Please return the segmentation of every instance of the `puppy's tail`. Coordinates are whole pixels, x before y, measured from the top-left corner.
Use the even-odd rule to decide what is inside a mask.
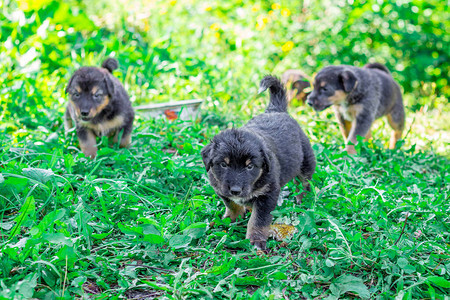
[[[102,67],[106,69],[111,73],[118,68],[118,61],[116,59],[112,58],[108,58],[102,63]]]
[[[268,107],[266,108],[266,112],[287,112],[287,103],[286,92],[283,85],[278,78],[268,75],[262,79],[260,83],[260,87],[258,93],[263,93],[268,87],[270,91],[270,101]]]
[[[380,63],[369,63],[364,66],[364,68],[373,69],[377,69],[385,72],[389,74],[390,74],[390,72],[387,67]]]

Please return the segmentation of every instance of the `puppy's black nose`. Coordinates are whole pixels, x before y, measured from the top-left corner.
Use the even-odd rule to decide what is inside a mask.
[[[242,190],[243,189],[238,186],[232,186],[230,189],[231,194],[235,196],[239,195],[242,191]]]
[[[86,117],[89,115],[89,111],[80,111],[81,116]]]

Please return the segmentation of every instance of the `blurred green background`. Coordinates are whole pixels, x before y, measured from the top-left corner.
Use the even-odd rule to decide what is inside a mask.
[[[259,80],[268,72],[280,76],[287,68],[299,68],[312,75],[322,67],[331,64],[350,64],[358,66],[377,61],[386,64],[404,90],[408,114],[407,128],[414,143],[423,148],[433,145],[439,153],[445,153],[448,142],[448,101],[449,93],[450,16],[446,1],[411,1],[407,0],[389,1],[322,0],[318,1],[151,1],[141,0],[99,1],[8,0],[0,2],[1,9],[0,22],[0,85],[0,129],[10,134],[20,134],[21,130],[33,130],[41,126],[53,131],[61,129],[61,117],[65,101],[64,88],[71,73],[82,65],[99,65],[106,56],[114,56],[120,61],[120,69],[115,74],[124,82],[134,104],[197,98],[207,99],[204,106],[210,114],[216,114],[234,122],[238,122],[261,110],[265,100],[255,97]],[[294,103],[294,107],[299,115],[313,116],[313,111]],[[324,113],[325,118],[333,121],[329,114]],[[310,118],[303,122],[314,123]]]

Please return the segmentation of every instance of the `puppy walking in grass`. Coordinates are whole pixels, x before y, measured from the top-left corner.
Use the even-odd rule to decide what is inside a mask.
[[[112,71],[118,68],[118,63],[116,59],[108,58],[102,63],[102,68],[92,67],[83,67],[76,71],[69,81],[65,92],[69,94],[69,102],[66,109],[65,116],[65,129],[66,133],[72,128],[74,123],[82,152],[87,156],[91,158],[95,157],[97,153],[97,146],[96,137],[107,136],[112,138],[114,143],[118,142],[120,137],[120,147],[127,147],[130,143],[134,117],[134,112],[128,95],[123,86],[116,77],[112,76]]]
[[[383,64],[373,63],[361,68],[345,65],[325,67],[319,71],[315,78],[314,90],[308,97],[307,104],[311,105],[316,111],[322,111],[333,104],[335,112],[342,133],[347,144],[346,149],[349,154],[356,154],[354,145],[357,141],[357,136],[361,136],[367,139],[371,136],[370,128],[374,120],[386,115],[388,122],[393,129],[390,141],[390,149],[394,149],[397,141],[401,138],[404,128],[405,114],[401,91],[399,86],[392,77],[389,71]],[[348,144],[349,140],[352,145]]]
[[[257,249],[261,250],[265,249],[272,217],[271,213],[276,207],[281,188],[292,179],[297,178],[302,182],[304,190],[309,190],[309,183],[315,170],[316,163],[314,154],[309,141],[297,122],[287,112],[287,104],[286,93],[282,84],[276,77],[266,76],[260,83],[260,93],[270,88],[270,101],[265,113],[255,117],[241,128],[225,130],[214,137],[211,142],[201,152],[210,182],[216,192],[222,199],[226,207],[224,218],[229,217],[234,222],[239,216],[244,217],[247,208],[251,209],[251,216],[248,224],[246,236]],[[298,196],[299,203],[305,192]]]

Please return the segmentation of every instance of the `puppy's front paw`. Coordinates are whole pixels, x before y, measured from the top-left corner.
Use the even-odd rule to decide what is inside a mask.
[[[346,150],[349,155],[353,155],[357,154],[356,150],[354,146],[355,145],[347,145],[346,148]]]
[[[255,246],[257,250],[262,250],[260,251],[266,250],[266,241],[258,240],[259,241],[254,240],[250,240],[251,244]]]

